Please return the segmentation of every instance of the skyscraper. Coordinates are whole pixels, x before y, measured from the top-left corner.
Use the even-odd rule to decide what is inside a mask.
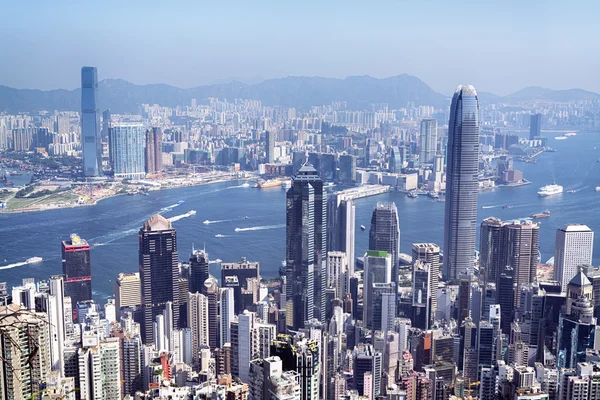
[[[594,233],[588,226],[581,224],[569,224],[558,229],[556,234],[556,238],[554,262],[554,279],[558,281],[561,285],[562,290],[566,291],[568,282],[577,274],[577,267],[583,265],[591,265],[592,260]]]
[[[437,307],[437,292],[439,280],[440,266],[440,249],[438,245],[431,243],[415,243],[412,247],[412,257],[413,263],[417,260],[421,260],[422,262],[430,264],[430,284],[429,293],[431,297],[429,310],[430,322],[431,324],[435,318]]]
[[[403,153],[399,147],[395,146],[390,149],[389,165],[389,169],[391,173],[401,173],[403,166]]]
[[[139,179],[145,177],[145,167],[144,152],[145,138],[143,125],[139,124],[121,124],[113,126],[110,130],[110,158],[112,165],[113,172],[115,177],[122,178]]]
[[[102,145],[100,135],[100,117],[97,102],[98,81],[96,67],[82,67],[81,72],[81,83],[82,87],[81,104],[81,116],[83,164],[83,171],[85,176],[90,177],[102,175]]]
[[[372,293],[374,283],[392,283],[392,272],[393,270],[391,262],[392,259],[391,254],[384,251],[368,250],[364,256],[364,268],[363,303],[363,325],[370,328],[372,326],[373,314]]]
[[[437,120],[433,119],[425,119],[421,121],[420,140],[420,145],[419,160],[421,164],[429,163],[433,163],[435,156],[437,152]]]
[[[260,282],[260,264],[257,262],[249,261],[244,257],[240,260],[242,261],[230,263],[221,263],[221,286],[231,288],[233,289],[234,297],[234,311],[235,315],[242,313],[251,304],[246,304],[244,293],[249,290],[249,281],[253,281]]]
[[[446,280],[454,280],[463,275],[471,275],[473,267],[476,236],[478,182],[479,119],[479,105],[476,90],[472,85],[458,87],[453,96],[450,112],[447,153],[448,153],[447,169],[444,238],[444,268],[443,275]]]
[[[146,173],[154,173],[162,171],[162,132],[160,128],[155,127],[146,130],[145,137],[145,169]]]
[[[177,241],[176,232],[171,223],[160,214],[156,214],[145,222],[139,233],[139,261],[142,289],[143,324],[142,331],[142,338],[145,344],[153,343],[153,323],[157,315],[162,314],[166,302],[173,302],[173,320],[175,328],[179,326],[179,289],[178,278],[179,274],[178,263]]]
[[[372,214],[371,223],[369,233],[369,250],[385,251],[391,256],[392,264],[392,282],[397,283],[398,279],[397,263],[400,252],[400,229],[397,208],[395,203],[378,202],[375,207]]]
[[[65,344],[66,334],[65,326],[64,281],[62,276],[52,276],[49,283],[50,289],[50,293],[48,297],[48,317],[50,337],[49,345],[50,349],[51,368],[55,371],[64,371],[64,359],[63,352]]]
[[[75,234],[72,234],[68,240],[62,242],[62,267],[65,278],[65,296],[71,297],[74,310],[78,302],[92,300],[91,264],[90,247],[88,243]]]
[[[266,155],[265,162],[268,163],[273,163],[274,161],[274,157],[275,137],[275,133],[270,131],[266,131],[265,134],[265,149]]]
[[[337,251],[344,252],[347,258],[347,262],[349,269],[349,277],[353,274],[354,270],[355,256],[355,204],[353,200],[347,199],[341,194],[332,194],[327,199],[327,243],[328,251]]]
[[[111,126],[111,113],[110,109],[106,109],[106,110],[102,112],[102,122],[101,133],[101,137],[103,141],[108,141],[109,139],[109,130]]]
[[[141,305],[141,292],[140,275],[138,271],[134,273],[120,273],[115,281],[114,288],[115,302],[117,317],[119,320],[120,312],[122,307],[129,307],[134,309]]]
[[[529,139],[533,141],[536,137],[540,137],[541,135],[542,116],[540,113],[536,113],[531,115],[530,124],[530,130]]]
[[[326,260],[325,255],[327,246],[326,217],[326,197],[323,190],[323,183],[317,172],[310,164],[306,162],[292,179],[292,187],[287,191],[286,200],[286,278],[287,282],[286,293],[287,303],[286,323],[293,329],[300,329],[306,321],[318,316],[322,322],[325,318],[325,298]]]
[[[339,170],[338,179],[340,183],[347,184],[354,184],[356,180],[356,157],[352,155],[344,154],[339,156]]]
[[[189,277],[189,293],[205,293],[205,288],[204,283],[209,277],[209,260],[207,252],[203,250],[193,250],[190,260]]]

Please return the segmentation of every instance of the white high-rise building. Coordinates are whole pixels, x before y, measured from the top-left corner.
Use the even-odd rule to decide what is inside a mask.
[[[63,351],[66,338],[65,325],[64,292],[64,279],[60,276],[54,276],[50,278],[49,286],[50,288],[50,294],[48,297],[48,318],[50,334],[50,354],[52,370],[59,371],[64,375],[64,368]]]
[[[594,233],[588,226],[581,224],[569,224],[558,229],[556,234],[556,238],[554,262],[554,279],[558,281],[561,285],[562,291],[566,292],[567,286],[571,279],[577,274],[578,266],[585,265],[591,265],[592,260]]]
[[[121,392],[121,367],[119,338],[107,338],[96,346],[79,349],[79,368],[80,388],[81,398],[92,399],[121,400]]]
[[[234,319],[235,315],[234,308],[234,293],[233,288],[220,288],[220,299],[219,304],[220,310],[219,314],[220,324],[220,345],[222,346],[226,343],[231,343],[231,323]]]
[[[199,293],[188,293],[188,323],[191,330],[192,356],[194,364],[197,364],[199,360],[199,354],[198,350],[200,346],[209,346],[208,306],[208,301],[207,297]]]
[[[421,121],[420,140],[420,146],[419,159],[420,163],[432,163],[436,154],[437,150],[437,144],[438,140],[437,135],[437,120],[433,119],[425,119]]]
[[[349,275],[348,262],[346,253],[338,251],[331,251],[327,253],[327,288],[335,288],[335,297],[339,299],[343,299],[345,294],[349,291]]]

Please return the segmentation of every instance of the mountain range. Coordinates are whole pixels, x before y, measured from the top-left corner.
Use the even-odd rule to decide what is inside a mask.
[[[304,108],[316,105],[329,104],[334,101],[347,101],[348,107],[366,109],[369,103],[387,103],[391,109],[405,107],[409,101],[419,105],[432,105],[436,107],[443,107],[449,103],[450,97],[436,92],[419,78],[405,74],[382,79],[365,76],[353,76],[343,79],[316,77],[291,77],[271,79],[252,84],[234,81],[183,89],[164,84],[137,85],[120,79],[106,79],[99,82],[99,110],[110,108],[113,113],[137,113],[141,104],[157,104],[170,107],[189,104],[192,99],[197,99],[198,105],[204,102],[210,97],[232,100],[236,98],[255,99],[266,105],[275,105]],[[0,110],[12,113],[42,110],[74,111],[80,109],[81,90],[52,90],[46,91],[26,89],[17,89],[0,85]],[[545,100],[560,101],[600,99],[600,94],[579,89],[555,90],[538,87],[527,87],[505,97],[485,92],[479,92],[480,100],[485,103],[514,103],[533,100]]]

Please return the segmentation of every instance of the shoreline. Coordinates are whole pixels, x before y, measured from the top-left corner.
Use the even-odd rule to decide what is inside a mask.
[[[127,193],[114,193],[116,194],[109,195],[96,199],[92,203],[76,204],[71,204],[63,206],[59,206],[44,208],[22,208],[11,210],[6,209],[4,210],[0,210],[0,215],[9,215],[27,213],[51,211],[65,209],[71,209],[83,207],[92,207],[105,200],[129,194]],[[149,190],[149,192],[179,189],[189,187],[194,187],[240,180],[248,180],[248,178],[242,178],[237,177],[233,178],[222,178],[209,181],[194,182],[189,184],[176,186],[163,186]]]

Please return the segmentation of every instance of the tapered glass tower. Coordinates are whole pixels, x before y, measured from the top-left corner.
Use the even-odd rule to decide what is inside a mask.
[[[453,97],[451,105],[448,131],[447,168],[443,259],[444,263],[443,275],[445,280],[453,280],[463,276],[472,274],[476,236],[478,184],[478,157],[480,128],[479,123],[479,105],[477,93],[473,86],[468,85],[458,87]]]
[[[83,164],[83,170],[84,176],[90,177],[102,175],[102,146],[100,134],[100,117],[97,102],[98,83],[96,67],[82,67],[81,74],[81,85],[82,89],[81,100],[81,117]]]

